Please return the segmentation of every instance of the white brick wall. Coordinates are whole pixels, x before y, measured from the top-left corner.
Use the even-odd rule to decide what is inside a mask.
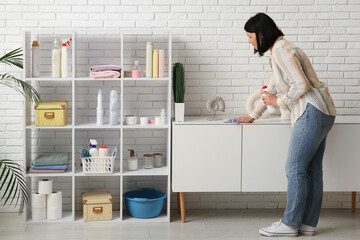
[[[356,0],[208,0],[111,0],[104,1],[86,0],[73,1],[61,0],[44,1],[39,0],[0,0],[0,55],[22,45],[22,30],[28,28],[45,28],[70,29],[80,32],[110,32],[129,31],[136,29],[170,30],[173,34],[173,62],[181,61],[186,65],[186,115],[208,115],[205,105],[206,100],[213,95],[222,96],[226,101],[227,109],[225,114],[236,115],[245,114],[245,101],[248,95],[268,80],[270,73],[267,60],[252,54],[253,50],[247,42],[243,26],[249,17],[260,11],[266,12],[273,17],[288,39],[302,47],[312,61],[320,79],[328,84],[337,107],[338,114],[355,115],[360,114],[360,91],[359,87],[360,71],[360,1]],[[0,86],[0,157],[13,159],[21,162],[23,148],[21,144],[24,136],[22,130],[22,98],[13,90]],[[241,194],[230,193],[198,194],[187,194],[188,208],[215,209],[240,208],[280,208],[285,206],[284,194],[271,193]],[[161,85],[151,89],[144,85],[138,96],[132,85],[127,87],[129,94],[124,96],[127,101],[141,101],[141,105],[134,103],[134,107],[151,115],[151,106],[147,101],[154,101],[152,106],[161,109],[164,99],[161,94],[164,90]],[[350,204],[350,193],[326,193],[324,199],[324,207],[348,208]],[[71,94],[65,85],[52,88],[44,82],[39,86],[46,95],[54,94],[60,98],[69,98]],[[96,88],[92,87],[86,88],[79,88],[84,99],[96,95]],[[20,77],[20,72],[7,66],[1,65],[0,72],[8,71]],[[105,179],[99,183],[99,187],[119,188]],[[84,102],[78,106],[85,108],[78,114],[85,114],[88,107],[94,107],[94,103]],[[67,151],[66,143],[59,151]],[[151,93],[160,93],[155,100]],[[1,211],[14,211],[8,208],[0,208]],[[111,89],[111,84],[103,87]],[[95,116],[92,110],[89,115]]]

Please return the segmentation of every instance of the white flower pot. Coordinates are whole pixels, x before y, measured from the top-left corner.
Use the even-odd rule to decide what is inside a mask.
[[[185,104],[183,103],[175,103],[175,121],[178,122],[184,122],[184,116]]]

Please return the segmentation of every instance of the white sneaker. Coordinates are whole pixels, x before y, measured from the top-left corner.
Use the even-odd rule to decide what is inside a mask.
[[[282,223],[281,218],[279,221],[272,224],[271,226],[259,229],[259,233],[262,235],[271,237],[280,236],[297,236],[299,231]]]
[[[299,234],[303,235],[310,236],[315,234],[315,228],[311,226],[303,224],[301,224],[301,226],[299,230]]]

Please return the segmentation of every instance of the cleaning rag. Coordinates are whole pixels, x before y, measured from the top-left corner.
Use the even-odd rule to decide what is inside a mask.
[[[29,171],[31,173],[64,173],[66,169],[36,169],[30,168]]]
[[[116,71],[101,71],[99,72],[90,72],[90,77],[91,79],[106,78],[119,78],[120,76],[120,72]]]
[[[112,71],[116,71],[120,73],[121,71],[121,66],[117,65],[99,65],[97,66],[93,66],[90,68],[90,72],[97,72]]]
[[[232,119],[229,119],[223,122],[226,123],[235,123],[239,124],[240,123],[244,123],[240,121],[235,118],[230,118]]]
[[[31,167],[34,169],[67,169],[67,168],[69,164],[68,162],[67,164],[59,165],[50,165],[38,166],[32,165]]]

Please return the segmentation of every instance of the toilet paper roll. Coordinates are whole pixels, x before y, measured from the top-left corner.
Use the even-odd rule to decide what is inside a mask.
[[[41,194],[37,192],[36,193],[32,193],[32,195],[31,204],[32,208],[46,208],[46,196],[45,194]]]
[[[46,207],[42,208],[34,208],[33,206],[32,211],[32,220],[36,221],[45,220],[46,218]]]
[[[62,218],[62,206],[54,207],[49,207],[48,205],[47,210],[47,219],[52,220],[58,220]]]
[[[41,194],[51,194],[52,192],[52,183],[53,183],[52,179],[43,179],[38,182],[38,192]]]
[[[50,207],[57,207],[62,206],[62,192],[60,191],[53,191],[52,193],[47,195],[47,205],[48,209]]]

